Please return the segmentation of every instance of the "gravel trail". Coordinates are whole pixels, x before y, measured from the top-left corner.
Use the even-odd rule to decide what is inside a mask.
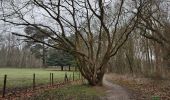
[[[114,85],[111,81],[110,83],[111,77],[109,75],[105,75],[103,80],[103,84],[108,90],[106,92],[107,96],[106,94],[106,100],[131,100],[129,95],[131,94],[129,93],[128,92],[125,88],[124,88],[119,85],[115,84]]]

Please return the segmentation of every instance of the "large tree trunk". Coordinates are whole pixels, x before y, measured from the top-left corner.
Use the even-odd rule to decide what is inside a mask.
[[[79,70],[84,78],[87,80],[89,85],[94,86],[102,86],[103,84],[103,78],[107,68],[108,68],[107,63],[108,65],[108,58],[105,62],[104,60],[105,63],[101,63],[104,61],[99,62],[101,61],[96,61],[92,62],[91,60],[85,60],[87,61],[83,60],[79,60],[79,67],[78,65]]]
[[[64,67],[62,65],[61,67],[61,71],[63,71]]]
[[[103,81],[104,73],[103,72],[99,72],[95,75],[88,75],[88,73],[83,74],[85,75],[82,74],[83,77],[87,80],[89,85],[94,86],[102,86],[103,85]],[[95,77],[94,78],[94,76],[95,76]]]
[[[67,66],[69,67],[69,71],[71,71],[71,65]]]
[[[95,78],[92,78],[88,79],[88,81],[89,85],[94,86],[98,85],[96,86],[102,86],[103,84],[103,79],[104,73],[101,73],[101,72],[97,74]]]

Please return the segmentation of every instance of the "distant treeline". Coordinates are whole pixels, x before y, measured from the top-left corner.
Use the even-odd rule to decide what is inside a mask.
[[[16,67],[20,68],[35,67],[40,67],[42,66],[42,62],[41,59],[37,59],[34,55],[35,54],[32,54],[30,50],[26,49],[25,49],[21,46],[21,42],[20,41],[17,37],[12,35],[7,35],[9,36],[1,36],[0,41],[1,39],[0,44],[0,67],[13,67],[17,68]]]
[[[76,64],[75,60],[73,56],[66,52],[50,48],[42,44],[31,41],[20,39],[22,38],[11,34],[4,36],[1,35],[0,38],[0,67],[19,68],[35,68],[39,67],[46,68],[52,66],[61,66],[62,70],[63,70],[63,66],[76,66]]]

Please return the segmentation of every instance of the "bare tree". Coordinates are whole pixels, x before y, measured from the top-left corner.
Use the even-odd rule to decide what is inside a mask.
[[[169,4],[168,0],[145,0],[146,3],[145,4],[143,7],[143,9],[140,13],[140,19],[141,19],[139,24],[138,25],[139,30],[141,31],[140,34],[150,40],[155,41],[154,45],[154,49],[151,49],[154,51],[154,55],[156,63],[155,62],[156,69],[156,73],[159,74],[160,74],[162,69],[164,68],[168,68],[170,64],[170,58],[169,54],[170,48],[170,36],[169,29],[170,25],[169,18],[169,10],[168,10],[170,6],[169,7],[170,2]]]
[[[113,67],[117,72],[129,73],[127,65],[131,65],[128,67],[133,70],[130,71],[136,73],[134,74],[139,74],[139,73],[146,76],[151,76],[157,78],[167,77],[167,73],[170,63],[170,58],[169,54],[170,48],[169,49],[170,45],[169,39],[170,39],[169,29],[170,25],[169,18],[170,18],[168,8],[169,10],[169,2],[166,0],[136,0],[135,3],[137,5],[141,5],[141,11],[139,12],[139,16],[138,25],[134,32],[132,33],[130,38],[118,53],[111,61],[117,65]],[[128,62],[125,61],[127,60]]]
[[[141,5],[137,5],[135,10],[135,7],[130,7],[129,4],[135,4],[135,0],[131,0],[127,1],[123,0],[116,0],[113,4],[112,0],[108,1],[102,0],[57,0],[59,1],[53,0],[27,0],[29,1],[18,0],[16,1],[10,0],[7,5],[4,1],[1,6],[3,14],[1,16],[1,20],[6,21],[4,22],[10,23],[16,26],[30,26],[34,27],[39,30],[44,34],[48,36],[51,41],[50,43],[43,41],[37,40],[36,38],[26,35],[12,32],[13,34],[31,39],[37,42],[43,43],[51,47],[69,52],[74,55],[77,60],[81,74],[88,80],[89,84],[94,86],[97,85],[102,85],[102,80],[105,72],[108,67],[107,65],[110,58],[115,55],[128,38],[128,37],[137,25],[138,21],[138,15],[141,10]],[[42,28],[49,30],[53,35],[48,34],[47,32],[41,31]],[[4,7],[9,7],[7,12]],[[68,37],[72,35],[73,36],[72,40]],[[36,17],[35,12],[39,13]],[[44,22],[41,21],[42,17],[44,20]],[[110,15],[108,14],[113,13]]]

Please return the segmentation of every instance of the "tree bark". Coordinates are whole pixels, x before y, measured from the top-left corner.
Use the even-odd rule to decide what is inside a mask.
[[[71,65],[69,65],[69,71],[71,71]]]
[[[104,73],[98,73],[96,77],[97,78],[92,78],[88,79],[88,81],[89,85],[94,86],[102,86],[103,84],[103,79]]]
[[[86,60],[86,61],[81,59],[79,60],[79,64],[78,66],[79,70],[84,78],[87,80],[89,85],[94,86],[101,86],[103,85],[102,81],[103,83],[103,78],[107,68],[108,68],[107,64],[108,64],[109,59],[106,60],[106,59],[103,61],[96,61]]]
[[[64,67],[62,65],[61,67],[61,71],[63,71]]]

